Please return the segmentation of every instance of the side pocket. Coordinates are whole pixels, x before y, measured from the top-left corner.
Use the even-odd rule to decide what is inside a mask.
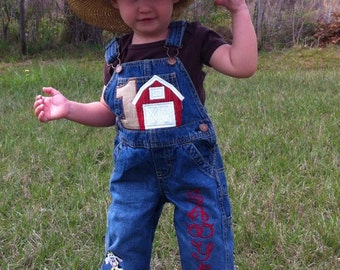
[[[121,142],[116,142],[113,150],[113,157],[115,164],[116,164],[118,160],[121,155],[118,153],[120,153],[122,148],[123,148],[123,143]]]
[[[214,168],[212,162],[214,159],[213,154],[214,156],[213,146],[207,142],[202,140],[203,141],[196,141],[192,143],[184,145],[184,149],[189,156],[199,169],[210,177],[215,178]]]

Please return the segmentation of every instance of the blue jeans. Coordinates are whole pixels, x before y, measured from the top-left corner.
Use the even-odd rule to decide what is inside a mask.
[[[114,150],[114,169],[110,182],[110,190],[112,197],[112,202],[108,210],[108,220],[106,238],[106,258],[101,269],[149,270],[154,235],[163,206],[167,201],[174,205],[174,221],[180,252],[182,270],[226,270],[234,269],[233,254],[233,241],[231,213],[226,181],[221,155],[217,145],[214,127],[204,107],[200,101],[192,82],[180,59],[176,58],[175,63],[164,58],[123,63],[120,69],[115,72],[104,93],[104,99],[117,117],[117,131]],[[170,31],[169,40],[180,49],[184,24],[177,24]],[[117,42],[112,42],[105,57],[112,60],[119,56]],[[153,74],[157,74],[161,79],[153,80]],[[140,89],[147,94],[136,95]],[[167,121],[168,114],[175,114]],[[164,117],[158,117],[158,113],[164,113]],[[156,108],[157,113],[148,115]],[[138,104],[141,99],[145,103]],[[135,111],[134,105],[139,106]],[[157,99],[161,103],[154,103]]]
[[[186,270],[201,269],[233,269],[233,238],[231,226],[231,214],[225,176],[221,157],[212,131],[213,127],[208,124],[197,125],[196,138],[185,141],[181,135],[187,132],[188,126],[174,129],[164,129],[158,138],[151,132],[145,131],[141,133],[121,130],[118,135],[114,152],[115,168],[111,180],[110,190],[113,198],[112,203],[108,211],[107,246],[114,255],[122,259],[121,266],[123,270],[149,270],[153,238],[164,203],[169,202],[175,206],[174,217],[174,223],[180,249],[182,268]],[[155,147],[150,147],[151,138],[156,142]],[[172,138],[171,142],[166,142],[168,138]],[[148,142],[143,145],[142,141]],[[193,132],[191,138],[195,137]],[[160,147],[163,142],[164,146]]]

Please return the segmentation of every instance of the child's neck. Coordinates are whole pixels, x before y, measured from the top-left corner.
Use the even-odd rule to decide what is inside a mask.
[[[165,30],[162,34],[156,35],[147,35],[149,36],[144,35],[140,35],[135,32],[133,35],[131,44],[136,44],[134,45],[140,44],[144,44],[151,43],[163,40],[166,40],[168,33],[168,29],[166,32]]]

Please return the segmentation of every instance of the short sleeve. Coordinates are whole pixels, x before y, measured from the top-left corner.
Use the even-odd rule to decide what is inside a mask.
[[[104,62],[103,75],[103,81],[104,85],[107,85],[111,78],[113,73],[112,67],[108,65],[105,63]]]
[[[210,59],[215,50],[222,45],[227,44],[227,43],[218,33],[211,29],[202,25],[202,24],[198,22],[194,22],[190,24],[189,32],[193,33],[192,34],[192,39],[194,40],[198,50],[200,51],[200,57],[203,64],[208,65],[209,65]]]

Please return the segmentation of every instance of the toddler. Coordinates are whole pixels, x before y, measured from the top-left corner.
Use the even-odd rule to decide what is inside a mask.
[[[59,119],[66,119],[86,125],[99,127],[116,126],[116,134],[113,152],[114,158],[114,167],[110,182],[111,203],[108,209],[107,221],[105,257],[101,269],[150,270],[151,252],[155,231],[164,203],[174,204],[174,224],[180,250],[182,270],[219,270],[234,269],[233,251],[234,247],[231,211],[223,162],[216,140],[215,130],[204,106],[205,100],[203,65],[207,65],[226,75],[241,78],[252,76],[256,69],[257,61],[257,40],[245,0],[214,0],[214,4],[223,7],[232,14],[233,43],[229,45],[216,33],[197,22],[189,22],[178,20],[184,8],[191,4],[193,0],[67,0],[70,8],[85,21],[100,28],[124,34],[112,40],[105,49],[104,88],[100,101],[85,104],[69,100],[57,90],[51,87],[43,87],[44,96],[36,96],[34,107],[37,118],[43,123]]]

